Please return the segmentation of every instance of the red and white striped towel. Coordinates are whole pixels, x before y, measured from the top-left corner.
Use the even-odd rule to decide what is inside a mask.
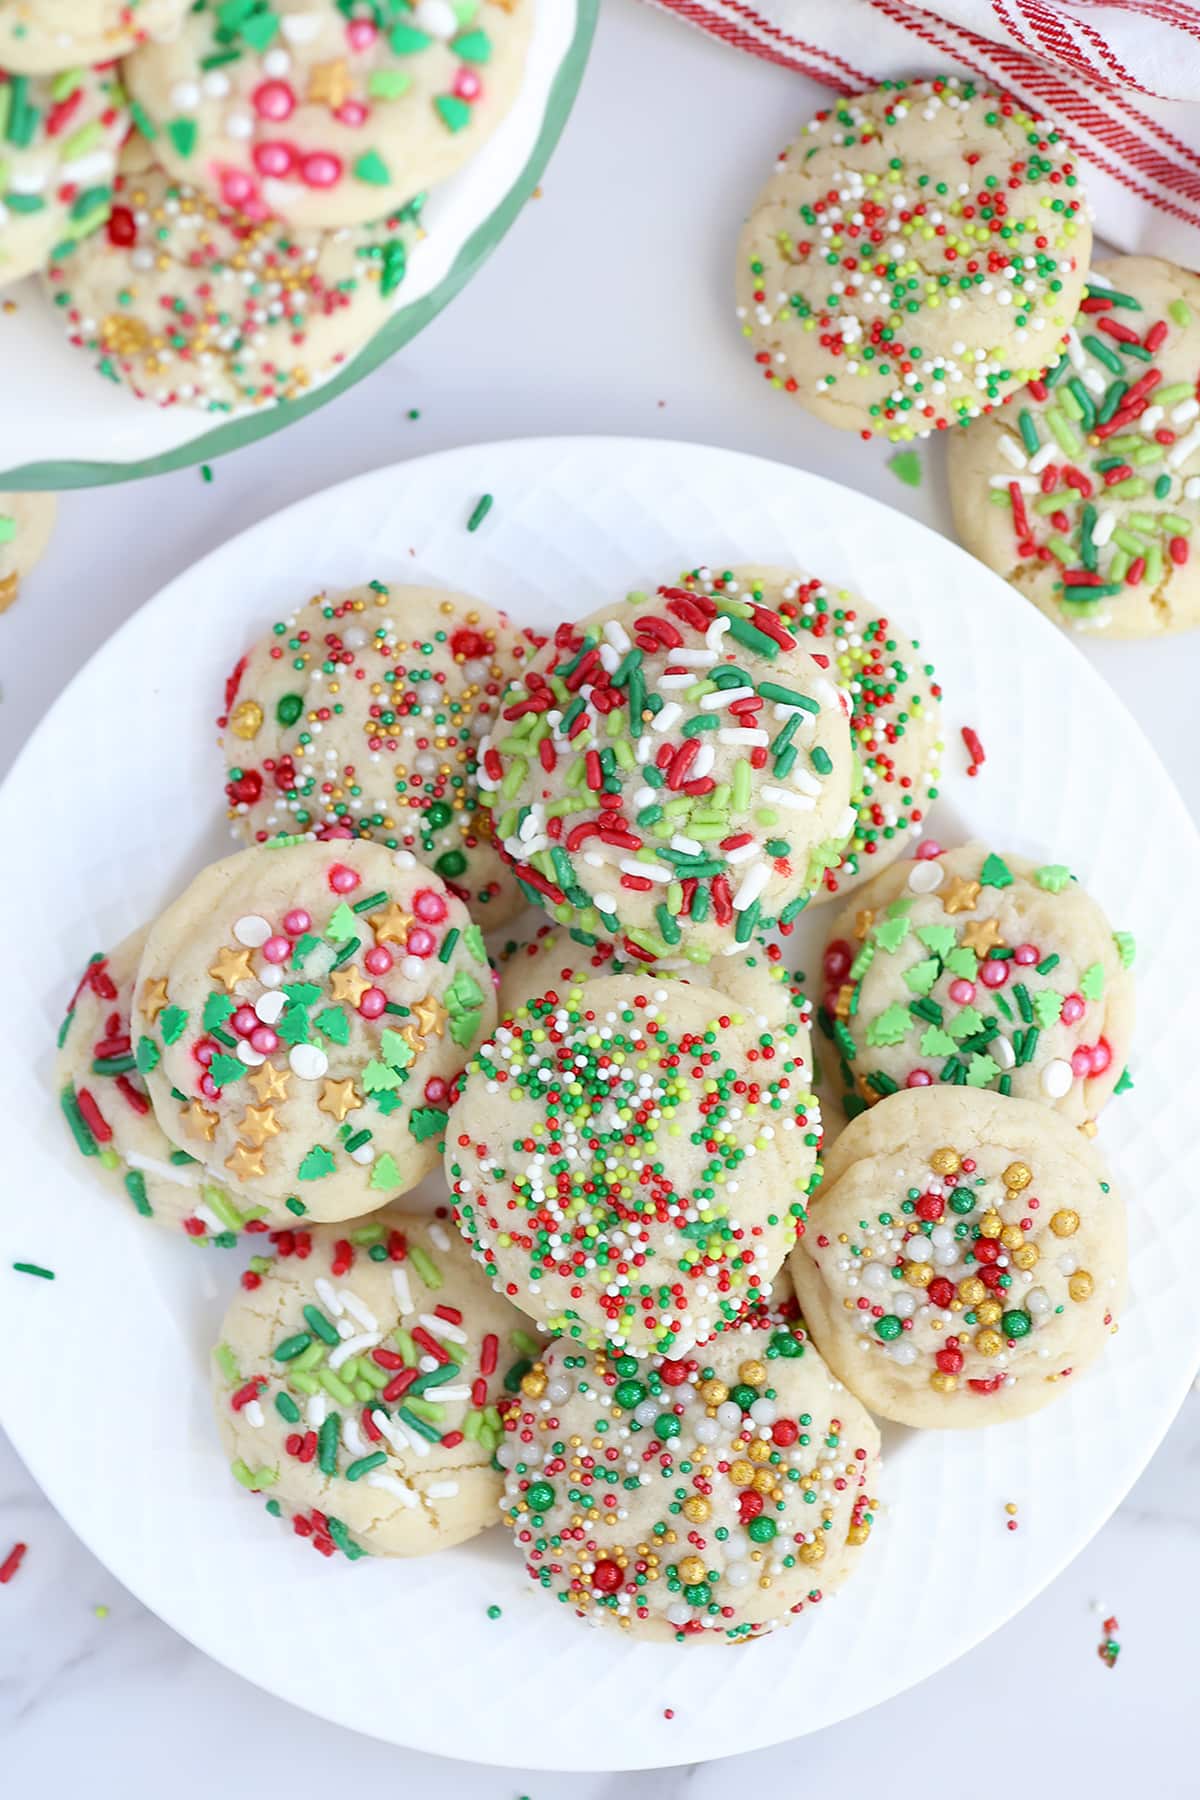
[[[968,72],[1021,98],[1031,110],[1051,117],[1083,157],[1097,234],[1124,251],[1160,255],[1200,271],[1200,8],[1183,0],[939,0],[926,8],[900,0],[653,0],[657,4],[724,41],[846,93],[858,92],[888,78]]]

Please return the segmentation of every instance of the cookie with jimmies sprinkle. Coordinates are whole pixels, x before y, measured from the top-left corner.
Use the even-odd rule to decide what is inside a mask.
[[[832,1126],[841,1105],[851,1117],[900,1088],[969,1087],[1039,1102],[1091,1135],[1097,1114],[1123,1082],[1134,1021],[1133,938],[1112,928],[1097,904],[1063,864],[1037,863],[975,843],[944,852],[931,843],[925,856],[893,865],[861,888],[833,922],[823,961],[825,989],[817,1021],[829,1044],[821,1054],[821,1091]]]
[[[130,113],[115,68],[75,69],[61,75],[26,75],[5,69],[0,61],[0,289],[41,268],[58,248],[76,241],[97,228],[108,217],[119,149],[129,127]]]
[[[389,1207],[361,1224],[273,1234],[274,1255],[254,1259],[226,1316],[213,1355],[214,1402],[221,1440],[234,1477],[320,1554],[418,1556],[461,1543],[495,1522],[504,1478],[493,1464],[496,1450],[539,1342],[520,1313],[491,1289],[451,1225]]]
[[[157,158],[176,178],[199,185],[221,204],[256,218],[277,217],[294,226],[328,229],[371,222],[452,174],[474,155],[510,109],[519,90],[533,18],[533,0],[376,0],[352,7],[341,0],[253,0],[234,6],[222,0],[195,0],[173,42],[144,45],[126,61],[125,72],[143,133],[151,138]]]
[[[577,933],[611,939],[635,961],[716,955],[800,914],[855,827],[848,703],[835,684],[824,651],[810,654],[787,624],[730,570],[700,568],[650,594],[636,592],[574,624],[564,624],[503,697],[498,724],[481,744],[479,782],[492,811],[494,833],[526,896]]]
[[[191,0],[0,0],[0,64],[25,73],[48,73],[111,61],[127,54],[138,43],[154,36],[169,36],[180,24]]]
[[[1124,256],[1096,266],[1064,352],[999,415],[973,426],[950,459],[950,491],[956,532],[964,545],[1054,621],[1084,634],[1131,638],[1191,629],[1200,624],[1200,564],[1195,539],[1200,513],[1200,277],[1159,259]]]

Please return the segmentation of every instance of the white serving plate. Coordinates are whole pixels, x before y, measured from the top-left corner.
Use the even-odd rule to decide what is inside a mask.
[[[1191,1006],[1200,841],[1168,776],[1122,704],[1068,640],[997,578],[944,539],[881,504],[801,471],[739,454],[668,442],[571,438],[468,447],[365,475],[276,515],[214,552],[149,602],[84,668],[40,725],[0,794],[8,879],[0,889],[0,938],[10,959],[0,1077],[9,1120],[6,1178],[0,1191],[0,1411],[18,1449],[68,1523],[140,1599],[210,1656],[303,1708],[402,1745],[497,1764],[579,1770],[637,1768],[730,1755],[797,1736],[862,1711],[946,1666],[1026,1604],[1091,1537],[1117,1505],[1164,1434],[1200,1362],[1200,1319],[1192,1292],[1200,1218],[1186,1177],[1198,1097]],[[256,631],[315,588],[373,578],[437,582],[476,593],[541,627],[694,565],[789,562],[858,589],[921,638],[946,689],[946,774],[932,829],[947,844],[971,831],[1001,848],[1067,862],[1139,945],[1135,1090],[1109,1107],[1100,1137],[1131,1207],[1131,1300],[1102,1364],[1040,1416],[975,1434],[886,1431],[882,1523],[849,1587],[788,1630],[739,1649],[639,1645],[583,1626],[533,1586],[500,1531],[430,1560],[325,1564],[231,1483],[210,1419],[205,1362],[242,1256],[194,1249],[147,1226],[94,1185],[59,1120],[52,1084],[53,1034],[84,958],[145,919],[227,843],[214,727],[225,672]],[[830,914],[813,908],[791,942],[811,970]],[[977,728],[988,753],[981,776],[968,781],[960,726]],[[12,1273],[15,1259],[53,1267],[52,1284]],[[484,491],[496,505],[474,535],[465,522]],[[1004,1530],[1007,1501],[1020,1504],[1020,1530]]]

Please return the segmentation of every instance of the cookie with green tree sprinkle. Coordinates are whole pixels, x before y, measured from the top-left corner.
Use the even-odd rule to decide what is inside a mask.
[[[416,1185],[439,1161],[454,1080],[495,1021],[494,988],[481,932],[439,878],[410,855],[367,842],[274,843],[244,851],[204,870],[150,930],[137,973],[131,1027],[132,1050],[161,1127],[224,1181],[238,1206],[261,1204],[322,1222],[368,1214]]]
[[[4,612],[17,598],[21,582],[36,564],[48,545],[57,514],[57,498],[51,493],[34,492],[30,493],[0,493],[0,613]]]
[[[74,243],[96,229],[108,217],[119,151],[131,118],[122,87],[114,68],[73,68],[59,75],[21,74],[0,65],[0,289],[41,268],[60,247]]]
[[[7,0],[0,8],[0,67],[31,74],[45,74],[115,61],[152,36],[167,36],[179,26],[190,0]]]
[[[1082,296],[1092,236],[1074,154],[1058,132],[1014,100],[956,76],[929,80],[889,82],[819,113],[781,154],[742,231],[737,262],[737,312],[763,379],[833,425],[901,443],[991,411],[1055,358]]]
[[[135,979],[147,935],[144,929],[131,934],[110,951],[90,957],[59,1029],[55,1084],[61,1112],[75,1146],[95,1175],[140,1217],[187,1236],[192,1243],[232,1247],[241,1233],[291,1221],[283,1205],[235,1201],[225,1183],[218,1181],[197,1156],[166,1136],[153,1110],[135,1054],[130,1021]],[[180,1016],[163,1012],[162,1029],[166,1038],[182,1029]]]
[[[1125,1208],[1095,1150],[1063,1116],[1042,1105],[986,1092],[938,1087],[899,1092],[851,1122],[831,1149],[822,1186],[812,1205],[809,1232],[788,1263],[806,1322],[829,1366],[876,1415],[908,1425],[942,1428],[987,1425],[1029,1415],[1062,1395],[1101,1354],[1125,1300],[1127,1254]]]
[[[452,591],[372,581],[349,590],[318,593],[267,629],[236,665],[226,684],[221,718],[229,815],[236,834],[257,843],[277,834],[314,835],[345,832],[413,853],[437,873],[490,930],[520,909],[524,897],[493,840],[490,816],[480,800],[476,765],[480,740],[495,721],[503,689],[543,642],[482,602]]]
[[[817,1020],[830,1048],[820,1056],[828,1114],[855,1114],[898,1090],[945,1086],[983,1089],[1049,1105],[1088,1134],[1121,1078],[1129,1049],[1134,1017],[1133,942],[1127,933],[1114,933],[1099,906],[1064,865],[993,852],[976,842],[948,852],[929,842],[918,859],[895,864],[858,890],[833,923],[823,960],[824,989]]]
[[[1193,537],[1200,518],[1200,276],[1155,258],[1121,257],[1094,267],[1064,352],[1001,413],[972,430],[950,458],[950,490],[956,532],[965,546],[1058,624],[1081,633],[1127,639],[1185,630],[1200,624],[1200,566]]]
[[[172,41],[140,47],[125,63],[126,78],[157,157],[174,177],[201,185],[222,206],[308,228],[330,229],[369,222],[451,175],[477,152],[514,103],[522,78],[535,7],[529,0],[312,0],[195,0]]]
[[[764,1296],[804,1221],[806,1197],[817,1177],[820,1124],[807,1061],[754,1024],[738,1004],[699,984],[627,974],[568,984],[558,999],[538,998],[504,1019],[465,1070],[446,1134],[446,1172],[455,1196],[455,1217],[492,1282],[543,1327],[588,1345],[608,1341],[638,1354],[678,1352],[736,1323],[746,1306]]]
[[[607,1624],[633,1637],[672,1642],[742,1643],[788,1623],[852,1574],[872,1531],[880,1442],[877,1426],[821,1360],[789,1300],[781,1311],[760,1306],[706,1347],[642,1360],[611,1350],[584,1351],[567,1336],[549,1345],[523,1389],[519,1415],[498,1454],[507,1471],[502,1511],[531,1579],[591,1624]]]
[[[319,1227],[306,1234],[276,1233],[273,1255],[253,1258],[223,1323],[212,1361],[214,1403],[223,1448],[238,1484],[264,1498],[270,1511],[325,1556],[421,1556],[467,1540],[494,1522],[503,1479],[494,1457],[541,1342],[518,1311],[490,1289],[455,1230],[441,1219],[387,1208],[365,1221]]]

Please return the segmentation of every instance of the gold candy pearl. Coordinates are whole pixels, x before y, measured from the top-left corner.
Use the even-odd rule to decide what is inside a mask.
[[[547,1384],[547,1379],[544,1373],[536,1370],[531,1370],[520,1380],[521,1393],[530,1398],[540,1398],[545,1391]]]
[[[1080,1216],[1076,1210],[1069,1208],[1064,1208],[1055,1212],[1050,1221],[1051,1230],[1057,1237],[1064,1238],[1074,1235],[1080,1227]]]
[[[847,1530],[846,1543],[852,1545],[861,1545],[867,1542],[870,1534],[870,1525],[863,1523],[853,1525]]]
[[[959,1283],[957,1293],[960,1300],[967,1305],[976,1305],[987,1297],[987,1290],[983,1282],[975,1277],[966,1277]]]
[[[904,1266],[903,1274],[905,1282],[914,1288],[921,1289],[927,1288],[935,1276],[932,1265],[927,1262],[910,1262]]]
[[[237,738],[250,741],[257,735],[263,724],[264,714],[261,705],[253,700],[243,700],[235,709],[230,718],[230,729]]]
[[[979,1230],[981,1235],[990,1238],[999,1238],[1003,1228],[1003,1222],[999,1214],[994,1211],[988,1211],[979,1222]]]
[[[752,1462],[761,1463],[768,1461],[771,1451],[768,1443],[760,1439],[754,1439],[747,1448],[746,1453]]]
[[[1026,1163],[1015,1161],[1003,1171],[1002,1178],[1005,1186],[1015,1192],[1020,1192],[1029,1186],[1033,1178],[1032,1172]]]
[[[955,1174],[959,1171],[961,1165],[958,1153],[950,1147],[944,1147],[933,1152],[929,1160],[931,1169],[937,1174],[943,1176]]]
[[[749,1486],[753,1481],[756,1472],[753,1465],[747,1461],[740,1459],[730,1465],[729,1476],[735,1486],[744,1487]]]
[[[698,1495],[692,1495],[683,1504],[682,1510],[685,1517],[692,1523],[701,1523],[707,1520],[710,1514],[710,1506],[708,1500]]]
[[[758,1492],[765,1495],[770,1493],[774,1490],[776,1482],[774,1471],[768,1467],[759,1467],[755,1472],[752,1483],[753,1488]]]
[[[1012,1260],[1015,1267],[1025,1271],[1031,1270],[1036,1265],[1040,1258],[1040,1253],[1035,1243],[1025,1243],[1013,1251]]]
[[[679,1575],[684,1584],[691,1585],[700,1583],[704,1580],[707,1570],[704,1562],[699,1556],[687,1556],[679,1563]]]
[[[707,1406],[720,1406],[728,1397],[728,1388],[724,1383],[714,1378],[710,1378],[701,1383],[699,1393]]]
[[[1094,1289],[1094,1281],[1092,1275],[1086,1270],[1079,1270],[1072,1275],[1068,1282],[1068,1291],[1072,1300],[1079,1302],[1087,1300],[1092,1294]]]
[[[979,1324],[983,1326],[990,1326],[998,1323],[1002,1317],[1003,1309],[1001,1302],[988,1300],[979,1304],[976,1309],[976,1314]]]
[[[936,1370],[930,1377],[930,1386],[939,1393],[948,1394],[954,1391],[957,1385],[957,1378],[952,1374]]]
[[[978,1332],[974,1340],[974,1347],[981,1355],[989,1357],[998,1354],[1003,1346],[1003,1339],[1000,1333],[992,1329],[986,1329]]]
[[[760,1361],[751,1358],[741,1365],[739,1371],[739,1378],[742,1383],[753,1386],[759,1386],[766,1382],[767,1372],[765,1365]]]
[[[1010,1224],[1004,1226],[1000,1233],[1000,1242],[1006,1249],[1015,1250],[1022,1246],[1025,1235],[1018,1224]]]
[[[817,1537],[812,1540],[801,1544],[798,1548],[797,1554],[800,1561],[806,1565],[810,1566],[820,1563],[825,1557],[825,1546],[823,1537]]]

